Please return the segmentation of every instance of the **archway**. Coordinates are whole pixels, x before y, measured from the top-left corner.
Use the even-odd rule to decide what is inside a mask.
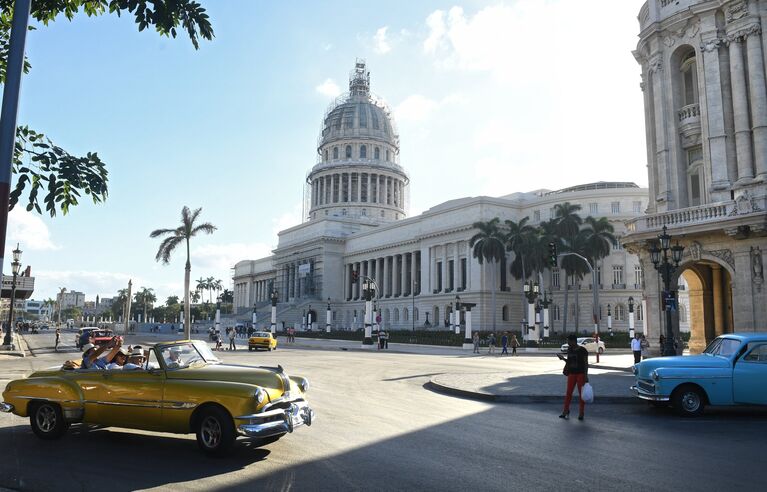
[[[683,277],[687,285],[686,294],[689,298],[689,309],[686,315],[690,330],[690,336],[689,347],[690,353],[701,353],[709,342],[721,334],[734,332],[732,305],[732,285],[730,273],[727,268],[713,261],[704,260],[683,265],[677,279]],[[679,310],[673,314],[673,321],[677,333],[679,328]],[[678,296],[683,296],[686,292],[680,291]]]

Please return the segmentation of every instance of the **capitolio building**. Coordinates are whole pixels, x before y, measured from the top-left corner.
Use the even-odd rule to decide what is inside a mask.
[[[767,34],[767,0],[648,0],[639,11],[640,39],[634,55],[641,66],[645,113],[647,158],[649,179],[649,201],[646,214],[628,221],[624,247],[639,255],[645,276],[646,321],[651,339],[660,336],[669,313],[673,330],[677,333],[679,320],[674,300],[681,277],[688,286],[691,335],[690,351],[701,351],[714,336],[735,331],[767,330],[767,291],[764,284],[764,264],[767,245],[767,86],[766,82]],[[681,257],[667,280],[655,267],[656,262],[662,271],[663,257],[658,239],[666,227],[669,257],[676,245]]]
[[[459,197],[436,205],[417,216],[409,217],[410,176],[400,154],[400,138],[390,109],[383,100],[370,92],[370,76],[364,61],[358,60],[349,80],[349,91],[334,100],[323,117],[315,163],[306,177],[307,197],[303,222],[278,233],[278,244],[271,257],[239,261],[234,267],[234,306],[240,316],[255,310],[259,327],[269,327],[272,291],[278,299],[277,315],[279,325],[324,329],[329,310],[332,330],[360,329],[364,322],[363,277],[375,281],[375,311],[384,329],[447,329],[456,302],[471,303],[473,329],[490,330],[495,316],[497,330],[519,330],[527,311],[522,281],[514,279],[509,272],[513,252],[496,265],[496,273],[473,258],[469,240],[476,232],[472,224],[478,221],[530,219],[532,226],[554,217],[554,205],[568,202],[581,205],[581,216],[607,217],[619,237],[625,234],[625,221],[640,216],[648,206],[648,190],[628,182],[604,182],[579,184],[560,190],[537,190],[498,197]],[[630,297],[633,303],[637,330],[644,326],[642,295],[643,272],[638,258],[616,242],[610,254],[599,263],[601,328],[607,331],[608,309],[614,330],[628,331]],[[545,273],[541,294],[547,290],[553,331],[562,333],[565,288],[569,288],[568,331],[592,332],[592,277],[566,281],[557,269]],[[495,292],[496,312],[493,317],[491,298]],[[536,339],[544,334],[537,329]]]

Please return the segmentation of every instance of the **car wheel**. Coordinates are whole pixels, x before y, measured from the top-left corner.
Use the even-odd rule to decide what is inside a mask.
[[[48,440],[58,439],[64,434],[69,425],[64,419],[62,411],[59,405],[49,402],[40,402],[33,405],[29,413],[31,426],[34,433],[40,438]]]
[[[600,347],[598,350],[599,355],[600,354],[603,354],[604,352],[604,348]]]
[[[221,408],[215,407],[205,409],[200,417],[196,433],[198,445],[206,454],[217,456],[221,456],[227,453],[234,443],[236,438],[234,426],[231,416]]]
[[[702,415],[705,405],[705,394],[698,388],[691,385],[685,385],[675,390],[672,396],[671,401],[672,405],[678,414],[685,417],[696,417]]]

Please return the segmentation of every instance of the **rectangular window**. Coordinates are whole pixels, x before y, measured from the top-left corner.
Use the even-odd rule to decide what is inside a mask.
[[[361,173],[361,181],[360,185],[361,191],[361,201],[364,202],[368,202],[368,175],[367,173],[363,173],[362,175]]]
[[[351,195],[349,201],[356,202],[358,197],[359,183],[359,173],[352,173],[351,178]]]
[[[619,285],[624,283],[623,280],[623,266],[622,266],[617,265],[613,266],[613,284],[615,285]]]
[[[611,212],[614,214],[619,214],[620,212],[620,202],[612,202],[611,205]]]
[[[639,214],[641,213],[642,203],[641,201],[634,201],[633,204],[633,212],[637,214]]]
[[[690,205],[696,206],[701,204],[700,181],[700,176],[697,171],[690,175]]]
[[[559,268],[553,268],[552,271],[552,284],[555,288],[560,286],[560,272]]]
[[[334,175],[332,179],[332,183],[333,201],[335,203],[339,202],[339,192],[340,194],[338,175]]]
[[[533,221],[537,223],[541,221],[540,217],[541,215],[539,210],[535,210],[537,211],[534,211],[534,216]]]
[[[349,187],[349,183],[348,174],[345,173],[341,175],[342,183],[342,201],[344,202],[348,202],[349,200],[349,194],[350,192]]]
[[[467,285],[467,259],[463,257],[460,261],[461,275],[461,289],[465,290]]]
[[[635,286],[640,286],[643,282],[643,276],[642,267],[639,265],[635,265],[634,270],[634,282]]]
[[[437,291],[440,292],[442,291],[442,262],[437,262],[436,268],[437,278]]]
[[[589,212],[591,215],[595,215],[598,214],[598,203],[590,203],[589,206]]]
[[[370,199],[369,201],[373,203],[377,203],[378,202],[377,198],[378,194],[378,176],[376,175],[371,175],[371,182]]]
[[[702,146],[698,146],[693,148],[692,148],[687,151],[687,161],[688,167],[703,159]]]
[[[448,263],[448,288],[452,290],[456,289],[455,288],[455,284],[454,267],[455,267],[454,260],[449,260]]]

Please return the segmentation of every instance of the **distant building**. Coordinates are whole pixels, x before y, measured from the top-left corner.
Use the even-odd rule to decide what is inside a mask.
[[[23,308],[24,312],[29,313],[27,314],[43,317],[47,317],[51,315],[52,306],[48,305],[43,301],[40,301],[31,299],[24,301]]]
[[[85,294],[81,292],[75,291],[65,291],[65,292],[57,294],[57,303],[62,310],[75,307],[85,308]]]

